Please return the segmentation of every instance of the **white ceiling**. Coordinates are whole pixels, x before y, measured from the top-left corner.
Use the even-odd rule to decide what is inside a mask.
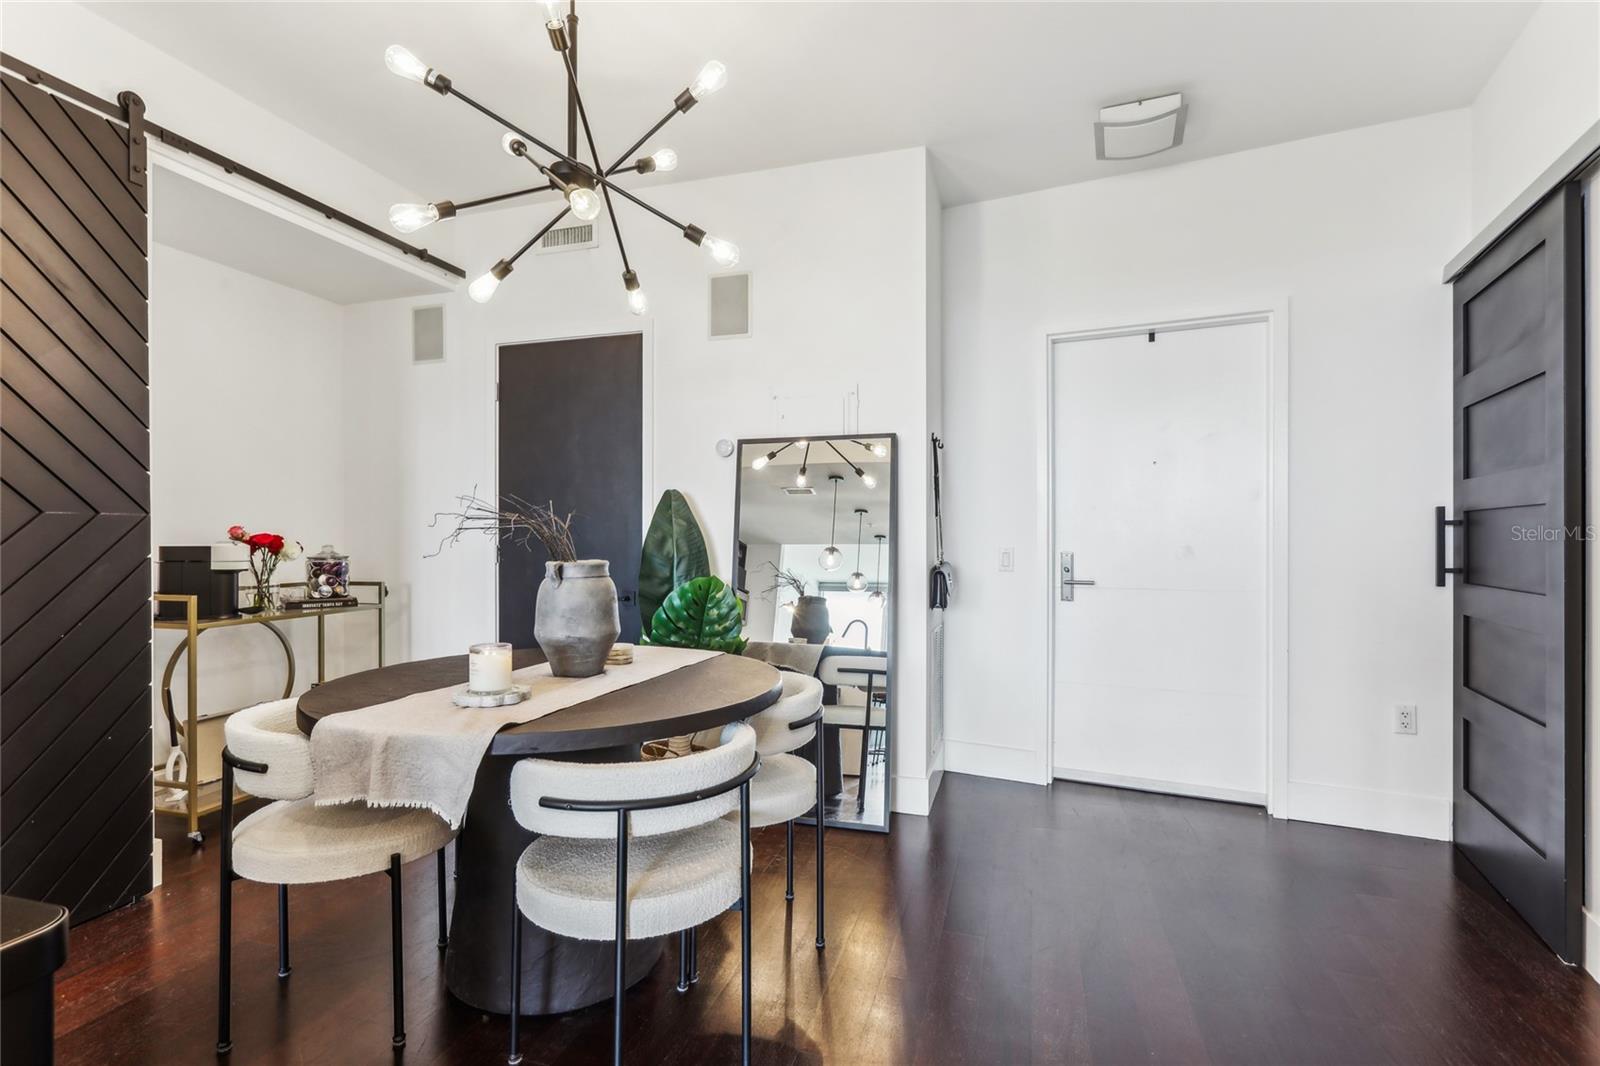
[[[152,213],[152,235],[158,242],[338,304],[349,304],[408,296],[446,293],[454,287],[441,273],[417,268],[361,247],[358,241],[335,236],[285,209],[263,209],[262,199],[251,201],[159,163],[153,170],[153,198],[160,208]]]
[[[946,205],[998,197],[1468,105],[1529,17],[1533,5],[1521,3],[837,3],[803,2],[678,3],[580,2],[582,83],[601,152],[616,155],[664,113],[706,58],[721,58],[730,70],[727,88],[673,121],[653,143],[679,149],[679,171],[639,181],[684,180],[927,144]],[[523,185],[527,171],[499,152],[499,129],[466,107],[388,74],[381,59],[386,45],[402,42],[470,94],[552,144],[562,139],[564,73],[543,31],[538,3],[90,3],[96,12],[429,198],[465,199]],[[1191,104],[1184,146],[1147,160],[1095,161],[1091,123],[1100,105],[1179,90]]]

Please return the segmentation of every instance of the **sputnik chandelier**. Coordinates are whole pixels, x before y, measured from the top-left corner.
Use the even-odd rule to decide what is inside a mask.
[[[669,171],[677,167],[677,153],[667,147],[638,158],[632,157],[676,115],[685,112],[726,83],[726,67],[715,59],[705,64],[692,83],[676,96],[671,110],[644,133],[608,167],[603,168],[578,85],[576,0],[571,0],[564,15],[560,0],[546,0],[546,29],[552,47],[561,54],[567,74],[567,151],[557,150],[457,89],[449,77],[430,67],[400,45],[389,46],[385,54],[386,66],[394,74],[421,84],[444,96],[453,96],[503,127],[502,150],[534,166],[545,183],[460,203],[444,200],[431,203],[392,205],[389,215],[391,224],[401,233],[411,233],[463,211],[545,191],[560,191],[566,206],[508,258],[501,259],[469,285],[468,294],[478,303],[487,303],[518,260],[569,213],[586,222],[596,219],[603,208],[610,218],[623,269],[622,278],[629,308],[635,314],[643,314],[648,305],[637,274],[631,267],[612,203],[613,192],[681,231],[685,238],[704,249],[719,267],[730,268],[739,262],[739,248],[731,242],[711,235],[697,225],[681,223],[614,183],[618,174]],[[581,125],[590,162],[579,161],[578,133]]]
[[[798,439],[784,444],[754,459],[751,464],[753,470],[762,470],[781,453],[791,448],[802,449],[802,459],[794,480],[796,488],[805,488],[809,486],[809,454],[812,443],[803,439]],[[865,471],[859,463],[849,458],[830,440],[820,442],[832,451],[848,467],[867,489],[874,489],[877,484],[876,477]],[[869,443],[861,440],[850,439],[847,443],[858,446],[879,459],[887,457],[889,448],[880,442]]]

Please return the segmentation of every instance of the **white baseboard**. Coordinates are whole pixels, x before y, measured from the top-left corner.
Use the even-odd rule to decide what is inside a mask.
[[[1033,784],[1047,784],[1041,778],[1041,759],[1037,750],[982,742],[953,740],[947,736],[943,744],[944,768],[950,772],[969,774]]]
[[[162,843],[159,838],[154,838],[151,856],[152,862],[152,887],[158,887],[162,884],[163,876],[163,856]]]
[[[1161,781],[1061,767],[1054,767],[1054,778],[1139,791],[1223,801],[1264,807],[1266,803],[1265,793],[1248,791],[1190,783]]]
[[[894,781],[894,789],[892,809],[894,813],[921,816],[927,816],[931,809],[933,793],[936,786],[931,784],[929,778],[909,776],[895,776]]]
[[[1592,978],[1600,982],[1600,916],[1584,907],[1584,923],[1583,966]]]
[[[1452,839],[1452,803],[1448,797],[1434,797],[1300,781],[1290,781],[1286,816],[1291,819],[1447,841]]]

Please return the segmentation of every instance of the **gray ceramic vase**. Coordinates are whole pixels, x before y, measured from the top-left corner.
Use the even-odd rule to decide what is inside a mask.
[[[831,626],[827,602],[823,596],[802,595],[796,603],[791,624],[791,635],[803,639],[812,644],[823,644],[831,631]]]
[[[546,574],[538,591],[534,624],[535,639],[547,658],[555,677],[587,677],[603,673],[607,654],[618,639],[620,628],[616,588],[609,574],[609,563],[605,560],[580,560],[565,562],[546,562]]]

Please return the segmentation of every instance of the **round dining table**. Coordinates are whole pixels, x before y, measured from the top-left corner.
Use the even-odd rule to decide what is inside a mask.
[[[514,864],[536,835],[517,824],[508,805],[511,770],[520,758],[536,756],[583,762],[636,762],[646,741],[688,734],[747,718],[774,704],[783,691],[778,670],[758,660],[723,654],[499,731],[480,764],[456,846],[455,891],[445,963],[446,985],[454,996],[468,1005],[493,1013],[508,1013],[511,917]],[[614,948],[610,942],[567,939],[524,922],[520,1014],[557,1014],[609,999],[613,992]],[[319,720],[332,715],[463,682],[467,675],[467,656],[460,655],[400,664],[353,674],[318,685],[299,697],[297,718],[301,730],[310,736]],[[666,940],[629,945],[627,985],[642,979],[660,958]],[[534,666],[546,661],[537,648],[514,651],[513,668]]]

